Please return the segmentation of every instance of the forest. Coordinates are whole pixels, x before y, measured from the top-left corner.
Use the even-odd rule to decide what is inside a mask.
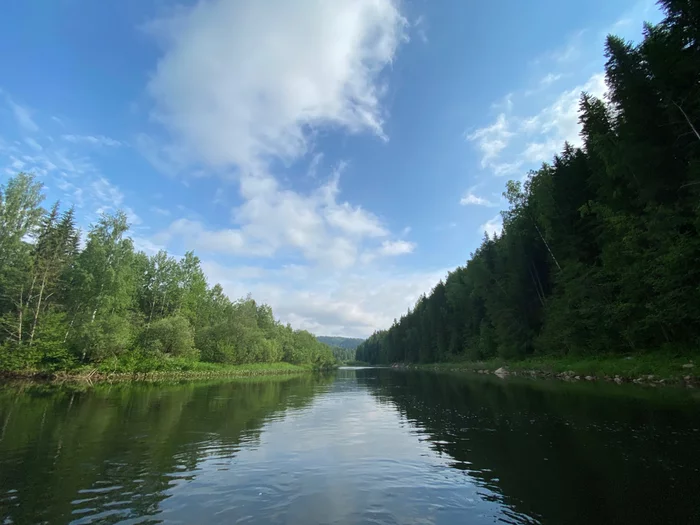
[[[58,202],[44,210],[42,184],[32,175],[20,173],[0,187],[0,371],[30,370],[45,371],[67,370],[88,365],[119,371],[177,370],[196,362],[235,364],[284,362],[321,368],[333,365],[335,361],[330,348],[305,331],[292,329],[276,320],[270,307],[249,297],[231,302],[220,285],[209,286],[196,256],[190,251],[178,260],[162,250],[152,256],[136,251],[128,235],[129,225],[124,212],[101,216],[82,239],[73,207],[62,211]]]
[[[317,339],[321,342],[331,347],[332,352],[338,363],[347,363],[355,360],[355,351],[358,345],[364,341],[363,339],[355,338],[350,338],[334,336],[317,336]]]
[[[636,45],[611,35],[605,43],[607,92],[604,100],[583,93],[580,100],[581,149],[564,143],[562,152],[521,181],[510,181],[504,194],[510,206],[502,212],[503,228],[501,235],[487,236],[463,267],[458,267],[389,328],[375,333],[357,349],[356,359],[373,363],[413,362],[427,363],[457,360],[520,359],[530,356],[582,356],[696,352],[700,343],[700,105],[700,2],[689,0],[661,0],[664,18],[658,25],[645,25],[642,42]]]

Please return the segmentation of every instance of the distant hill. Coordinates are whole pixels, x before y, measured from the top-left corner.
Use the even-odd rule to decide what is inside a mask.
[[[360,344],[365,340],[363,339],[355,338],[351,338],[332,336],[317,336],[317,340],[328,345],[333,347],[337,347],[350,350],[354,350]]]
[[[345,363],[355,361],[355,348],[365,340],[363,339],[327,336],[317,336],[317,340],[331,347],[334,356],[339,363]]]

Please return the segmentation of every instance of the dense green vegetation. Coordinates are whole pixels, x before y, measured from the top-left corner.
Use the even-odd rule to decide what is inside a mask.
[[[580,105],[583,149],[565,145],[562,153],[520,182],[510,181],[504,194],[511,206],[503,213],[502,235],[486,238],[465,266],[453,271],[388,330],[375,333],[357,349],[357,359],[371,363],[408,362],[436,362],[453,360],[518,359],[533,355],[584,357],[606,353],[616,355],[667,350],[671,355],[696,350],[700,341],[700,63],[700,3],[687,0],[661,0],[666,17],[658,26],[645,26],[643,43],[635,46],[611,35],[606,42],[606,75],[609,91],[605,102],[583,93]]]
[[[103,215],[89,230],[82,246],[73,208],[61,212],[58,202],[47,211],[42,208],[42,185],[31,175],[19,174],[0,188],[0,370],[10,371],[25,370],[53,371],[71,369],[88,364],[120,372],[152,370],[185,370],[197,361],[222,364],[267,363],[283,362],[320,367],[332,365],[335,361],[329,348],[307,332],[279,324],[268,305],[258,304],[250,297],[235,301],[227,299],[220,285],[208,286],[198,258],[190,251],[178,261],[162,250],[151,257],[142,252],[135,252],[132,241],[127,235],[129,226],[125,214]]]
[[[336,336],[317,336],[318,340],[332,347],[336,347],[340,348],[353,350],[357,348],[364,340],[359,338],[351,338]]]
[[[332,352],[336,360],[341,363],[347,363],[355,360],[355,354],[356,348],[365,340],[356,338],[350,338],[335,336],[317,336],[317,339],[321,342],[331,347]]]

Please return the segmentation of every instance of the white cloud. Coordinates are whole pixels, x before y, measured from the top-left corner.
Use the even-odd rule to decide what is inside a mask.
[[[134,248],[136,252],[141,251],[145,253],[150,256],[154,255],[160,251],[165,249],[165,247],[154,242],[150,239],[137,235],[130,235],[133,242]]]
[[[312,179],[316,179],[317,175],[318,169],[323,159],[324,155],[323,153],[317,153],[313,155],[313,156],[309,164],[307,171],[307,176]]]
[[[82,210],[78,219],[85,221],[80,225],[87,228],[90,223],[96,220],[101,213],[111,213],[120,208],[124,210],[130,223],[134,225],[142,224],[142,220],[133,209],[125,205],[125,199],[121,190],[114,184],[95,166],[90,158],[75,153],[64,148],[57,148],[55,143],[26,138],[22,141],[16,141],[9,147],[0,138],[0,158],[8,175],[13,176],[19,171],[35,174],[47,187],[49,201],[59,199],[67,206],[73,205]]]
[[[360,272],[346,271],[319,274],[315,267],[294,265],[272,270],[222,265],[204,260],[203,267],[211,283],[219,282],[232,298],[241,297],[250,292],[257,301],[271,304],[276,316],[295,327],[305,329],[318,334],[334,334],[351,337],[366,337],[376,330],[389,327],[393,320],[404,314],[408,308],[413,306],[421,294],[428,293],[448,271],[444,270],[417,272],[403,272],[392,269],[379,271],[365,268]]]
[[[169,216],[172,214],[169,210],[155,206],[151,206],[150,210],[154,213],[155,213],[162,216]]]
[[[476,142],[482,154],[481,166],[484,168],[494,166],[496,160],[501,152],[507,147],[510,140],[514,133],[509,129],[509,125],[505,113],[500,113],[492,125],[479,129],[472,133],[467,135],[467,140]]]
[[[66,141],[77,144],[79,143],[83,143],[100,146],[113,147],[117,147],[123,145],[120,141],[101,135],[94,136],[92,135],[83,135],[65,134],[61,136]]]
[[[556,73],[549,73],[539,81],[542,86],[548,86],[552,84],[562,78],[563,75],[560,73],[554,74]]]
[[[336,177],[322,190],[325,194],[324,211],[325,219],[328,224],[346,234],[356,237],[385,237],[389,232],[381,223],[378,217],[358,206],[352,206],[348,202],[338,203],[336,199],[339,192],[338,187],[338,181]]]
[[[233,173],[239,185],[240,204],[231,210],[232,226],[212,226],[196,219],[178,219],[153,240],[167,244],[182,243],[204,251],[207,256],[274,257],[278,260],[302,260],[302,264],[245,277],[228,268],[207,262],[207,274],[213,282],[220,281],[234,298],[251,291],[257,300],[268,302],[285,322],[319,332],[366,336],[374,329],[388,326],[394,313],[399,314],[438,281],[432,275],[367,277],[375,270],[368,264],[373,258],[409,253],[416,245],[405,240],[393,240],[383,220],[371,211],[341,199],[339,185],[342,162],[327,179],[321,175],[324,153],[317,150],[315,138],[322,132],[366,133],[385,141],[383,98],[386,88],[384,76],[406,34],[408,24],[399,11],[399,0],[298,0],[212,0],[178,11],[175,16],[149,24],[149,31],[160,39],[164,51],[147,87],[154,104],[152,116],[169,130],[172,141],[164,148],[159,139],[143,135],[136,140],[137,148],[161,171],[182,176],[193,165],[229,179]],[[315,188],[300,191],[287,177],[279,177],[270,167],[288,166],[309,154],[306,180],[322,180]],[[355,264],[363,265],[362,276],[351,274]],[[379,290],[384,290],[382,299],[375,297]]]
[[[336,126],[352,132],[369,131],[384,139],[382,110],[380,104],[383,89],[379,80],[382,70],[391,63],[404,36],[406,23],[394,0],[301,0],[294,2],[283,0],[211,0],[180,11],[173,17],[153,22],[148,29],[160,39],[165,51],[147,88],[156,103],[154,114],[196,158],[214,166],[235,164],[242,168],[258,167],[265,158],[295,159],[308,150],[312,130],[319,126]]]
[[[504,162],[498,163],[493,165],[493,171],[494,175],[498,176],[511,175],[520,171],[523,165],[522,160],[517,160],[513,162]]]
[[[606,90],[604,73],[595,73],[585,82],[559,94],[553,102],[531,115],[521,116],[499,114],[493,124],[477,130],[469,136],[469,140],[475,141],[482,155],[481,166],[489,169],[497,176],[513,174],[528,167],[534,167],[539,163],[550,161],[562,148],[565,142],[577,146],[581,146],[579,116],[579,104],[581,93],[586,92],[597,97],[603,97]],[[467,195],[465,204],[478,204],[477,199]]]
[[[123,203],[124,197],[123,193],[103,176],[99,176],[89,185],[93,193],[101,202],[110,204],[111,206],[118,207]]]
[[[12,111],[16,121],[23,130],[29,132],[37,132],[39,128],[32,118],[32,111],[28,108],[14,102],[10,96],[6,94],[5,97],[8,105]]]
[[[172,144],[164,145],[160,143],[160,141],[145,133],[138,133],[134,139],[134,145],[138,152],[157,170],[163,174],[171,177],[175,177],[183,173],[186,169],[187,164],[184,151]]]
[[[307,195],[283,188],[273,177],[245,175],[241,176],[241,195],[244,203],[233,210],[233,219],[239,228],[208,229],[201,221],[181,219],[174,221],[158,238],[159,242],[165,242],[181,240],[189,245],[206,251],[250,256],[269,257],[290,251],[302,255],[306,260],[326,266],[347,268],[357,261],[360,253],[374,241],[390,235],[378,217],[362,208],[339,200],[338,173]]]
[[[41,151],[44,149],[43,148],[37,141],[30,137],[26,137],[24,140],[26,144],[27,144],[31,147],[36,151]]]
[[[142,224],[143,222],[141,218],[131,207],[126,206],[122,209],[126,215],[129,226],[137,226]]]
[[[428,43],[427,31],[427,27],[426,20],[424,15],[419,15],[413,23],[414,30],[415,30],[418,36],[423,43]]]
[[[460,199],[460,205],[466,206],[471,205],[483,206],[490,207],[498,206],[498,202],[495,202],[483,197],[474,194],[472,190],[468,190],[466,194]]]
[[[486,222],[479,226],[478,233],[483,234],[485,231],[491,238],[495,235],[500,235],[503,227],[502,222],[502,218],[500,214],[490,219]]]
[[[535,59],[530,65],[539,77],[535,84],[515,90],[505,99],[510,103],[493,104],[506,114],[499,114],[492,123],[473,133],[478,150],[482,156],[482,166],[499,175],[519,173],[523,176],[527,169],[537,168],[539,163],[551,160],[553,156],[561,151],[565,140],[575,146],[581,145],[579,119],[579,104],[581,92],[585,92],[603,99],[606,89],[603,67],[603,43],[606,36],[612,32],[627,40],[639,40],[644,21],[656,23],[664,16],[654,0],[638,0],[612,23],[601,20],[602,24],[595,28],[582,29],[570,35],[562,46]],[[569,85],[558,94],[552,94],[553,85],[564,85],[565,78]]]
[[[584,35],[588,34],[584,28],[570,35],[566,44],[559,48],[544,54],[533,60],[533,64],[552,63],[562,66],[573,63],[581,57],[582,51],[586,49],[587,45],[584,41]]]
[[[380,251],[381,255],[394,256],[399,255],[408,254],[413,252],[415,248],[415,243],[403,240],[399,240],[395,241],[384,241],[381,246]]]
[[[153,239],[155,243],[166,245],[175,238],[183,240],[188,249],[196,249],[211,253],[218,253],[239,254],[254,251],[246,245],[246,241],[242,231],[235,229],[207,230],[201,222],[182,218],[172,222],[167,229],[156,235]]]
[[[587,82],[562,93],[553,104],[543,109],[537,114],[526,119],[525,130],[532,135],[540,137],[540,141],[529,143],[522,155],[525,160],[532,162],[550,160],[563,146],[566,141],[576,146],[580,145],[579,103],[581,94],[584,91],[596,97],[602,97],[606,91],[605,77],[603,73],[596,73],[589,78]]]
[[[495,102],[491,105],[492,109],[499,111],[504,111],[507,113],[511,111],[513,107],[513,99],[514,93],[509,92],[500,100]]]

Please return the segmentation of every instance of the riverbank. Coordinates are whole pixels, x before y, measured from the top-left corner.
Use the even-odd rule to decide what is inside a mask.
[[[150,370],[120,371],[110,370],[103,367],[82,367],[74,370],[50,372],[37,370],[15,371],[0,371],[0,380],[27,380],[60,382],[143,381],[181,379],[201,379],[225,377],[248,377],[274,375],[300,374],[313,372],[318,369],[310,365],[296,365],[284,362],[274,363],[256,363],[237,365],[227,365],[199,362],[192,362],[185,366],[161,370]]]
[[[499,359],[477,362],[449,362],[429,364],[393,364],[394,368],[412,368],[430,370],[457,372],[467,372],[496,375],[500,377],[515,376],[550,378],[571,381],[605,381],[619,384],[626,383],[644,384],[655,386],[667,384],[683,385],[692,388],[700,385],[700,355],[690,356],[670,356],[663,354],[646,354],[623,356],[601,356],[589,358],[558,357],[535,357],[518,361],[507,361]]]

